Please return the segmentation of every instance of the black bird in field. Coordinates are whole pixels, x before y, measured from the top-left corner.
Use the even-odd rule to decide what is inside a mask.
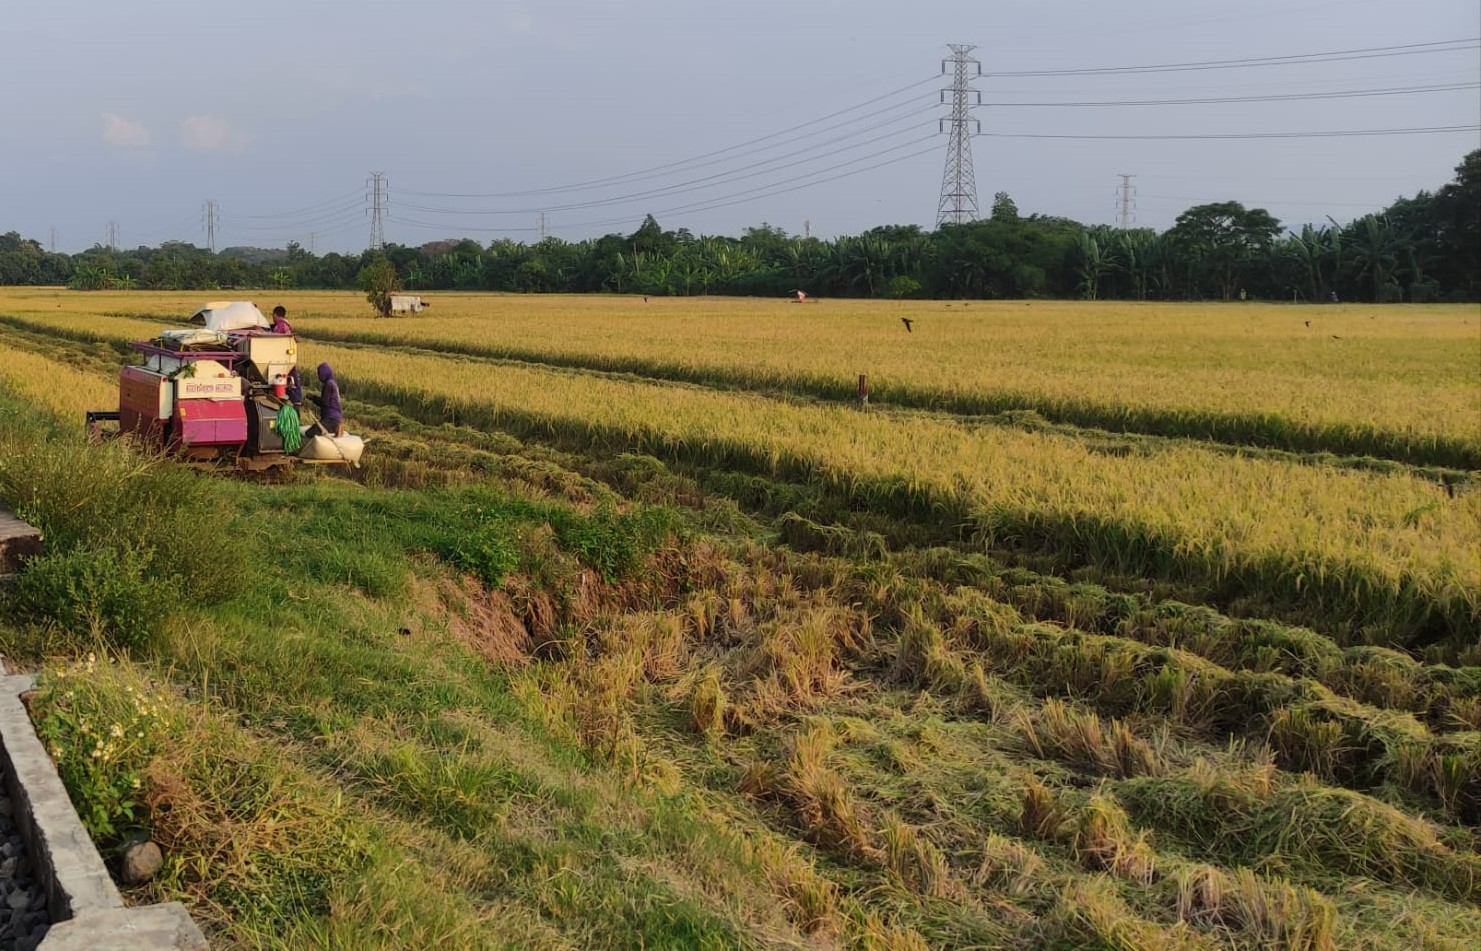
[[[912,333],[912,319],[903,316],[900,318],[908,333]]]
[[[1336,335],[1332,335],[1332,339],[1337,340],[1339,340],[1344,339],[1340,336]]]
[[[1304,321],[1305,325],[1305,326],[1309,328],[1311,326],[1311,322],[1308,320]]]

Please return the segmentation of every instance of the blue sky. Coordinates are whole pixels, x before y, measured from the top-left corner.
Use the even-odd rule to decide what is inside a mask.
[[[1481,7],[1472,0],[1276,0],[971,2],[603,0],[221,3],[6,0],[0,80],[0,231],[16,230],[71,252],[104,240],[110,220],[125,246],[176,238],[204,244],[203,203],[219,208],[217,246],[313,241],[316,250],[360,250],[369,238],[365,181],[372,170],[386,173],[390,200],[386,239],[414,244],[448,236],[536,238],[543,210],[548,232],[569,239],[634,229],[649,210],[667,227],[730,235],[760,222],[829,237],[891,222],[933,226],[947,139],[935,136],[940,65],[948,41],[978,45],[983,136],[972,141],[982,211],[996,191],[1008,191],[1022,210],[1114,223],[1120,173],[1135,174],[1137,223],[1162,228],[1191,203],[1232,198],[1268,208],[1287,224],[1357,217],[1395,198],[1448,182],[1461,155],[1481,143],[1476,131],[1377,137],[1166,140],[997,137],[1024,135],[1197,135],[1474,126],[1481,115],[1481,54],[1474,48],[1280,66],[1087,76],[1007,76],[1003,73],[1251,59],[1481,37]],[[1063,106],[1054,103],[1237,98],[1259,101],[1147,106]],[[1268,98],[1421,89],[1356,98]],[[602,186],[568,187],[631,174]]]

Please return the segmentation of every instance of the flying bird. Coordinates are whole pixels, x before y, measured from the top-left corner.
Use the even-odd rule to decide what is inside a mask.
[[[907,317],[903,316],[900,319],[908,333],[912,333],[912,326],[913,320]]]
[[[1332,339],[1337,340],[1339,340],[1344,339],[1340,336],[1336,335],[1332,335]]]
[[[1309,320],[1305,320],[1307,321],[1304,321],[1305,326],[1309,328],[1311,326],[1311,322]]]

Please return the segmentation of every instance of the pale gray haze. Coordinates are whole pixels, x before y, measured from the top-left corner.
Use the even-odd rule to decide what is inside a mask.
[[[387,240],[411,245],[448,237],[536,239],[543,219],[549,234],[572,240],[635,229],[649,211],[667,228],[729,235],[761,223],[826,237],[893,223],[934,227],[947,137],[936,133],[946,43],[976,44],[983,135],[972,140],[981,214],[1005,190],[1021,210],[1115,224],[1119,173],[1135,174],[1137,225],[1164,228],[1190,204],[1230,199],[1267,208],[1289,226],[1374,212],[1397,197],[1444,184],[1478,139],[1481,7],[1475,0],[1126,0],[916,0],[542,0],[176,2],[172,0],[0,0],[0,232],[12,230],[70,252],[103,242],[113,220],[122,247],[178,239],[204,245],[203,202],[219,205],[217,247],[314,242],[315,250],[359,251],[369,238],[365,180],[374,170],[388,181]],[[1321,62],[1056,77],[1010,74],[1337,54]],[[1246,138],[1246,134],[1454,128],[1459,130],[1379,136]],[[1235,136],[1230,138],[1022,138],[1016,136]],[[1240,102],[1166,103],[1168,99],[1234,99]],[[1158,105],[1054,105],[1153,101]]]

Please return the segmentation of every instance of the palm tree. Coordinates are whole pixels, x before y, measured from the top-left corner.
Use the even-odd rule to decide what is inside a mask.
[[[1112,261],[1119,260],[1128,282],[1131,295],[1136,300],[1146,300],[1157,269],[1163,256],[1163,247],[1159,234],[1149,229],[1115,231],[1109,238],[1109,251]]]
[[[1115,239],[1104,232],[1097,237],[1096,229],[1082,231],[1072,250],[1074,261],[1082,295],[1086,300],[1097,300],[1102,277],[1118,267],[1111,248]]]
[[[1383,299],[1383,289],[1398,266],[1400,255],[1407,251],[1411,243],[1406,237],[1398,233],[1387,218],[1370,214],[1354,222],[1351,227],[1353,233],[1350,243],[1353,261],[1357,268],[1355,278],[1361,281],[1365,275],[1371,277],[1375,303]]]

